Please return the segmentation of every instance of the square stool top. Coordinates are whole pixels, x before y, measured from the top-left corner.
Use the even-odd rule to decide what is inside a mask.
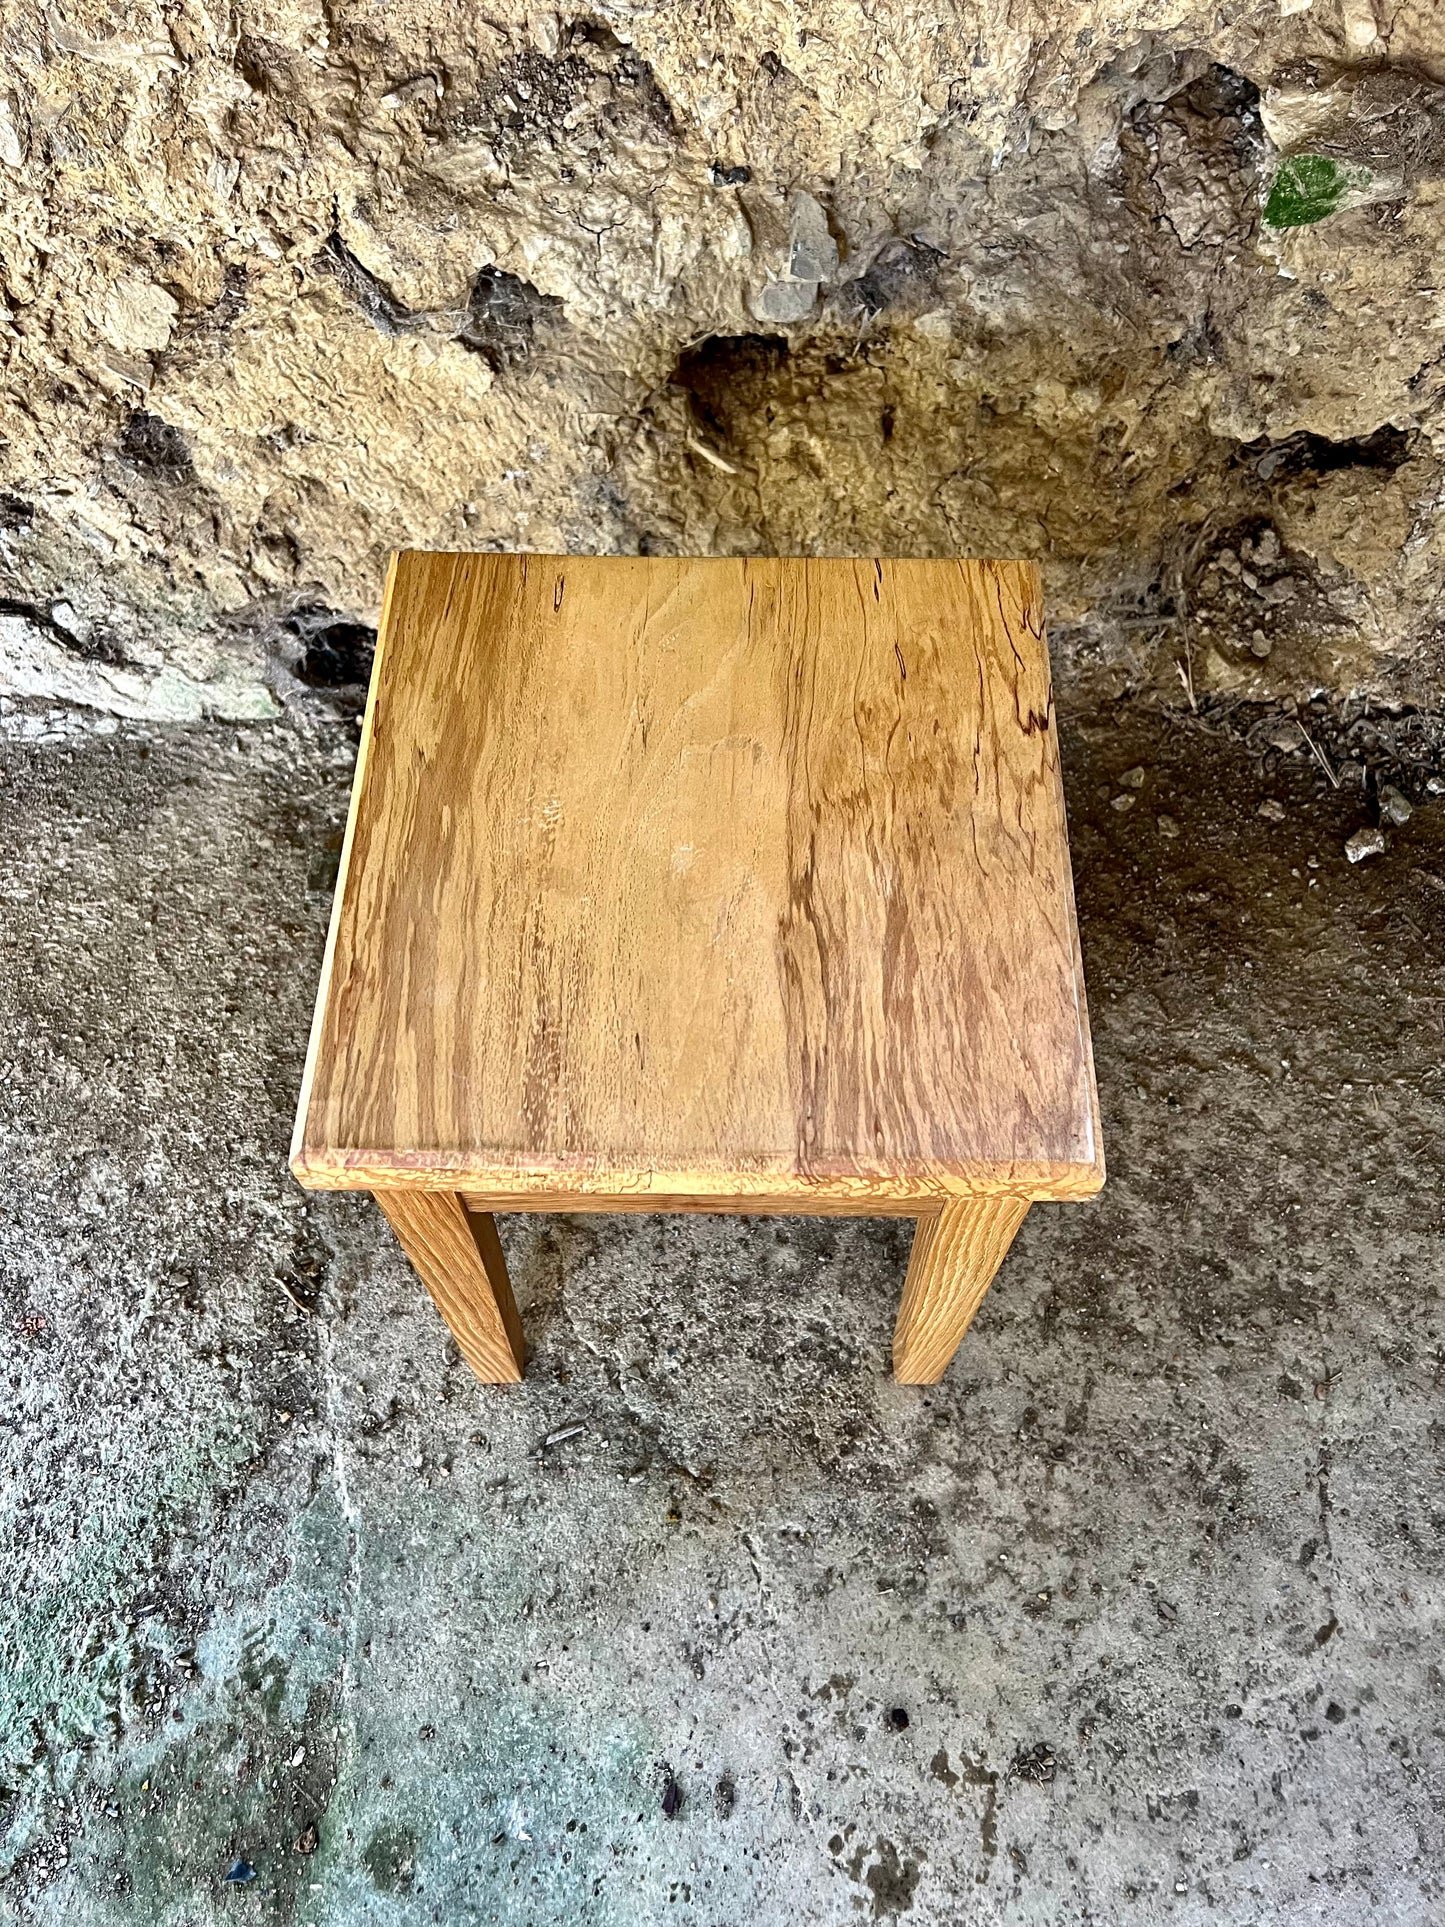
[[[292,1157],[294,1174],[313,1188],[451,1188],[488,1207],[909,1211],[958,1195],[1085,1196],[1104,1176],[1037,569],[1015,562],[603,558],[407,553],[392,562]]]

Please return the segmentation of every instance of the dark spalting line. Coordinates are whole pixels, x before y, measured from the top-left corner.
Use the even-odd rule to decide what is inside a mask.
[[[1028,674],[1028,667],[1014,643],[1012,628],[1004,604],[1001,572],[995,570],[996,594],[999,606],[1000,623],[1020,668],[1020,679],[1015,682],[1015,710],[1025,734],[1047,733],[1051,726],[1054,705],[1051,678],[1048,672],[1045,637],[1045,625],[1041,615],[1036,613],[1032,597],[1025,595],[1020,604],[1019,617],[1027,631],[1045,652],[1044,668],[1047,690],[1045,713],[1041,717],[1031,706],[1025,715],[1019,708],[1022,678]]]
[[[527,1024],[520,1104],[530,1142],[562,1150],[567,1147],[567,1136],[558,1106],[562,1065],[562,1012],[556,1003],[556,951],[542,939],[540,906],[536,906],[522,980],[531,993],[532,1010]]]
[[[424,863],[413,866],[407,889],[426,922],[422,940],[416,943],[407,987],[406,1031],[418,1046],[421,1127],[434,1139],[451,1124],[455,1093],[464,1067],[457,1052],[449,1049],[449,1027],[459,1013],[437,1008],[434,992],[442,962],[440,937],[449,924],[448,903],[465,884],[455,815],[448,821],[437,806],[434,793],[449,783],[453,758],[471,753],[466,739],[472,719],[459,701],[448,703],[444,723],[428,749],[427,768],[415,791],[415,807],[427,832]],[[440,649],[446,649],[443,687],[459,688],[456,641],[475,626],[472,611],[476,596],[476,577],[470,565],[457,572],[455,598],[449,596],[444,623],[426,640],[434,664]],[[395,1135],[397,1122],[395,1093],[384,1094]]]
[[[392,757],[372,768],[377,779],[368,791],[369,831],[360,878],[366,900],[384,889],[385,895],[364,911],[359,893],[354,929],[367,935],[368,949],[377,959],[403,958],[403,967],[377,988],[374,1002],[382,1007],[377,1033],[403,1040],[416,1052],[415,1115],[404,1123],[398,1115],[398,1083],[391,1055],[383,1055],[369,1067],[370,1075],[345,1094],[346,1109],[371,1133],[396,1142],[413,1135],[422,1141],[447,1142],[466,1067],[459,1054],[446,1048],[450,1027],[466,1022],[467,1009],[440,1011],[434,997],[447,899],[466,882],[456,822],[447,827],[435,801],[457,760],[470,754],[478,717],[466,705],[454,700],[424,711],[436,734],[418,741],[405,764]],[[449,574],[438,617],[422,623],[433,572],[421,568],[412,575],[409,596],[395,611],[398,647],[390,657],[384,699],[401,679],[419,691],[456,682],[456,652],[463,637],[485,647],[488,625],[474,617],[479,585],[474,567],[465,564]],[[382,854],[371,833],[384,823],[390,826],[389,847],[409,849],[408,864],[387,863],[384,876],[372,872]]]
[[[1003,581],[1002,572],[996,567],[990,571],[993,584],[994,598],[997,608],[1000,629],[1007,640],[1020,674],[1026,674],[1028,667],[1014,640],[1012,626],[1004,601]],[[1027,620],[1027,603],[1020,606],[1020,615],[1026,627],[1038,639],[1037,634]]]
[[[907,1112],[907,1091],[889,1073],[891,1059],[906,1058],[907,1024],[891,1035],[889,1016],[912,1016],[913,984],[897,972],[890,990],[877,975],[881,959],[855,953],[842,925],[852,884],[850,854],[857,851],[886,903],[891,879],[877,840],[878,818],[887,811],[875,761],[890,784],[886,753],[876,754],[883,706],[891,701],[894,713],[887,740],[897,731],[900,691],[879,690],[870,645],[871,626],[866,599],[857,606],[862,631],[851,703],[831,703],[820,687],[810,608],[789,633],[798,664],[783,730],[791,776],[786,837],[788,903],[779,926],[786,1029],[795,1073],[796,1137],[800,1169],[808,1170],[843,1144],[874,1147],[881,1155]],[[856,777],[847,778],[851,763],[841,731],[857,740]],[[883,572],[874,564],[875,587]]]
[[[795,624],[783,687],[782,760],[786,771],[787,813],[785,830],[787,899],[779,924],[780,964],[784,999],[786,1044],[794,1063],[794,1126],[798,1168],[807,1171],[819,1139],[823,1067],[817,1062],[807,1020],[811,999],[806,978],[810,965],[817,969],[826,1003],[828,975],[828,940],[816,895],[817,861],[816,823],[799,819],[809,803],[804,780],[807,773],[801,746],[815,740],[810,724],[816,704],[805,650],[797,645]],[[754,646],[750,603],[749,646]]]
[[[558,945],[548,940],[544,901],[539,891],[520,929],[500,933],[483,980],[491,986],[501,974],[495,962],[509,944],[513,961],[504,976],[513,988],[506,1020],[512,1036],[522,1041],[517,1088],[518,1126],[531,1144],[558,1150],[566,1143],[559,1103],[564,1050],[565,988]],[[487,680],[499,692],[495,730],[504,735],[547,694],[536,686],[544,671],[548,620],[524,575],[522,592],[512,604],[511,659]],[[489,798],[491,809],[520,811],[528,823],[542,823],[541,874],[555,856],[557,827],[540,812],[538,784],[544,782],[544,768],[534,760],[519,796]],[[547,598],[554,620],[563,601],[556,582]],[[479,1134],[464,1112],[461,1120],[472,1138]],[[493,841],[492,863],[503,861],[503,853]],[[486,810],[478,833],[487,837]],[[483,1064],[481,1075],[486,1081],[491,1067]],[[490,1013],[477,1009],[477,1023]]]

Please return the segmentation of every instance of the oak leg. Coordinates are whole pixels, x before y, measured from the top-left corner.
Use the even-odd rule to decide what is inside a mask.
[[[494,1220],[490,1213],[472,1213],[457,1193],[385,1189],[373,1193],[411,1263],[433,1297],[460,1350],[477,1377],[485,1383],[519,1383],[523,1372],[523,1335]]]
[[[985,1196],[948,1203],[934,1216],[919,1219],[894,1335],[893,1356],[895,1378],[903,1384],[938,1383],[974,1316],[1027,1211],[1029,1200],[1005,1196]]]

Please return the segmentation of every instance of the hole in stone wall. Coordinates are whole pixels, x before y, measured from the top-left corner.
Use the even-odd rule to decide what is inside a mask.
[[[613,54],[622,52],[624,44],[612,29],[604,23],[595,19],[579,18],[570,27],[568,37],[572,43],[591,46],[605,53]]]
[[[941,251],[919,240],[899,238],[886,243],[863,274],[845,283],[839,295],[846,302],[852,302],[870,317],[894,307],[925,307],[936,295],[944,257]]]
[[[771,386],[788,360],[790,350],[787,338],[769,335],[710,336],[680,356],[670,381],[687,393],[701,422],[716,438],[728,440],[732,421],[751,413],[764,389]]]
[[[1323,474],[1354,466],[1394,472],[1409,459],[1418,435],[1387,423],[1366,436],[1336,440],[1305,431],[1274,444],[1264,437],[1241,447],[1238,459],[1253,466],[1262,480],[1308,474]]]
[[[132,469],[153,481],[174,485],[191,479],[194,473],[189,446],[179,430],[161,418],[144,410],[137,410],[129,416],[119,443],[119,454]]]
[[[1221,64],[1211,65],[1176,96],[1193,112],[1207,118],[1252,116],[1257,113],[1260,100],[1260,89],[1245,76]]]
[[[323,605],[312,604],[293,611],[283,626],[286,632],[302,645],[293,669],[298,679],[309,687],[332,690],[365,686],[369,681],[377,637],[375,629]]]
[[[229,327],[245,309],[249,286],[249,273],[243,265],[231,264],[225,268],[222,292],[206,318],[215,327]]]
[[[557,298],[543,294],[529,282],[493,266],[486,266],[476,274],[470,291],[467,321],[456,337],[462,346],[482,356],[497,373],[525,362],[531,357],[538,325],[560,315],[562,304]]]

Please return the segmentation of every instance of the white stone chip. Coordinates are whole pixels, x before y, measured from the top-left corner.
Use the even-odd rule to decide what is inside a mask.
[[[1346,841],[1344,848],[1348,861],[1352,864],[1358,863],[1369,857],[1384,853],[1386,846],[1384,831],[1376,827],[1366,827],[1357,831]]]

